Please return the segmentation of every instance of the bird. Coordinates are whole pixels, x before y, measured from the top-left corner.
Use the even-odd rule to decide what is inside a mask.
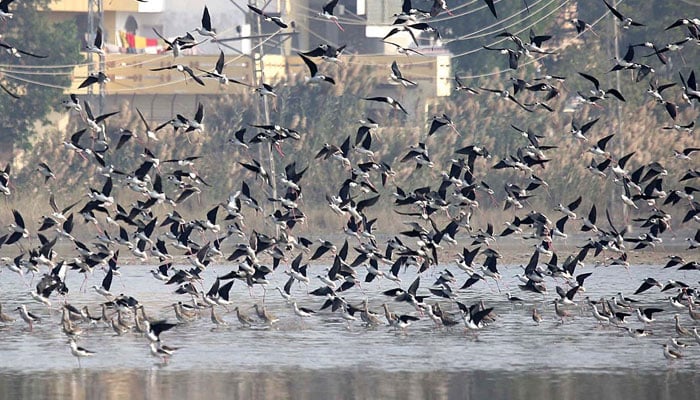
[[[386,103],[394,109],[399,110],[408,115],[408,113],[404,107],[396,100],[389,96],[375,96],[377,97],[372,97],[364,98],[364,100],[371,101]]]
[[[302,59],[306,65],[309,70],[310,76],[304,78],[305,83],[309,84],[313,84],[323,82],[327,82],[331,84],[335,85],[335,80],[332,78],[318,73],[318,68],[316,64],[312,60],[305,56],[301,53],[297,53]]]
[[[103,44],[103,36],[102,29],[99,27],[96,28],[95,38],[92,43],[88,42],[85,49],[88,53],[92,53],[100,55],[104,55]]]
[[[210,318],[212,322],[213,323],[218,326],[222,326],[227,325],[229,324],[219,316],[215,311],[215,307],[211,305],[210,310]]]
[[[665,358],[669,360],[674,360],[678,359],[683,358],[683,355],[679,352],[677,350],[671,349],[667,343],[662,344],[663,349],[663,353]]]
[[[585,21],[577,18],[572,18],[567,21],[573,25],[579,35],[583,33],[588,30],[592,33],[597,36],[597,33],[593,30],[593,26]]]
[[[19,313],[21,317],[29,326],[30,333],[32,330],[33,332],[33,323],[36,322],[40,322],[41,318],[27,310],[26,305],[23,304],[19,306],[16,309]]]
[[[225,85],[230,82],[248,86],[248,85],[240,81],[227,77],[224,72],[225,62],[225,56],[223,50],[221,50],[218,58],[214,68],[212,71],[207,71],[199,69],[199,71],[204,73],[203,77],[216,79],[221,85]]]
[[[571,312],[562,308],[560,305],[559,299],[557,299],[553,301],[555,308],[555,313],[560,319],[561,324],[563,324],[565,318],[568,318],[573,316]]]
[[[421,52],[412,48],[408,47],[404,47],[398,44],[393,42],[383,41],[385,43],[394,47],[395,48],[397,53],[406,55],[408,57],[411,53],[421,56],[425,55]]]
[[[14,99],[20,99],[21,97],[21,96],[13,92],[6,86],[1,81],[0,83],[0,88],[2,88],[5,93],[6,93]]]
[[[262,84],[254,89],[254,91],[260,95],[261,97],[265,97],[266,96],[275,98],[278,96],[275,92],[275,88],[271,85],[264,83],[262,83]]]
[[[315,313],[314,311],[308,308],[303,307],[299,307],[296,302],[292,302],[292,306],[295,314],[298,316],[302,319],[310,317],[314,315]]]
[[[640,286],[634,293],[635,295],[640,294],[646,291],[655,286],[662,288],[662,286],[656,279],[649,277],[644,280]]]
[[[259,15],[266,21],[275,23],[279,28],[284,29],[288,28],[288,26],[280,17],[272,16],[255,7],[251,5],[248,5],[248,8],[252,11]]]
[[[302,52],[303,56],[314,57],[320,57],[324,61],[333,63],[337,63],[341,62],[340,57],[347,46],[344,44],[337,47],[327,43],[323,43],[311,50],[306,52]]]
[[[540,312],[539,312],[537,308],[533,308],[531,314],[532,319],[535,323],[535,324],[539,325],[543,319]]]
[[[16,58],[20,58],[24,55],[40,59],[48,58],[49,56],[36,54],[25,50],[19,49],[4,42],[0,42],[0,47],[5,48],[6,52],[12,56]]]
[[[0,2],[0,21],[3,21],[7,19],[12,19],[14,14],[9,11],[9,5],[15,0],[3,0],[1,1]]]
[[[497,18],[498,18],[497,12],[495,7],[494,0],[484,0],[485,3],[494,17]]]
[[[88,350],[82,347],[78,346],[75,340],[71,338],[69,341],[70,348],[72,355],[76,357],[80,369],[81,367],[80,358],[94,356],[96,353],[93,351]]]
[[[687,161],[692,160],[692,159],[691,155],[696,152],[700,152],[700,148],[690,147],[686,148],[685,148],[681,151],[673,150],[674,156],[677,159]]]
[[[212,28],[210,14],[207,6],[205,5],[202,16],[201,23],[201,27],[196,27],[195,30],[199,35],[210,37],[216,39],[216,30]]]
[[[255,321],[254,320],[254,319],[247,315],[242,312],[241,313],[240,307],[235,307],[233,311],[237,312],[236,313],[237,318],[241,325],[245,327],[249,327],[253,325]]]
[[[115,296],[110,292],[113,276],[113,270],[110,268],[103,279],[100,286],[94,285],[93,288],[98,294],[100,294],[109,299],[111,299]]]
[[[180,56],[182,51],[183,50],[191,48],[198,44],[194,39],[194,37],[188,32],[183,36],[170,40],[166,39],[157,29],[153,28],[153,32],[162,40],[168,45],[165,51],[172,51],[174,59]]]
[[[44,162],[40,162],[37,167],[37,171],[44,177],[44,181],[45,185],[51,178],[55,179],[55,175],[49,165]]]
[[[653,315],[654,313],[663,312],[664,310],[659,308],[655,308],[649,307],[651,308],[643,308],[645,309],[637,308],[636,310],[636,314],[641,323],[650,323],[654,321]]]
[[[509,68],[513,70],[517,70],[519,65],[519,61],[521,54],[520,52],[509,48],[499,48],[483,45],[482,48],[486,50],[497,51],[501,54],[508,56],[508,64]]]
[[[431,125],[429,129],[428,136],[430,136],[436,132],[440,128],[444,126],[448,126],[455,132],[459,135],[459,133],[456,129],[454,122],[446,114],[442,114],[442,116],[433,116],[431,123]]]
[[[334,9],[338,3],[339,0],[331,0],[323,6],[322,11],[317,15],[333,22],[337,26],[340,31],[345,31],[338,21],[338,16],[333,15]]]
[[[14,321],[14,318],[2,312],[2,304],[0,304],[0,323],[10,323]]]
[[[579,125],[576,121],[572,119],[571,128],[570,132],[573,137],[580,140],[584,141],[588,141],[586,134],[592,127],[594,125],[598,122],[599,118],[597,118],[582,124],[584,125]]]
[[[512,95],[510,93],[508,90],[505,90],[493,89],[481,87],[480,89],[486,91],[498,94],[501,98],[509,100],[518,105],[519,107],[528,112],[533,112],[533,110],[529,108],[524,105]]]
[[[480,93],[476,90],[472,88],[465,85],[461,78],[460,79],[458,75],[455,75],[454,78],[456,84],[455,91],[462,91],[471,94],[476,95]]]
[[[391,65],[391,70],[392,72],[390,77],[392,81],[397,83],[405,87],[416,86],[416,83],[403,77],[401,72],[396,61],[393,61]]]
[[[584,95],[579,92],[580,96],[594,102],[598,100],[607,98],[608,94],[613,96],[618,100],[624,102],[626,101],[621,92],[616,89],[612,88],[605,90],[601,89],[599,80],[595,77],[589,74],[581,72],[578,72],[579,75],[593,84],[595,89],[590,91],[591,96]]]
[[[69,96],[69,99],[66,99],[62,100],[62,106],[63,106],[65,110],[73,110],[79,113],[82,111],[82,107],[78,97],[76,94],[71,93]]]
[[[676,333],[680,336],[684,336],[688,337],[692,335],[691,331],[681,325],[680,324],[680,315],[678,314],[674,314],[675,328]]]
[[[620,22],[623,29],[628,29],[632,26],[638,27],[645,26],[644,24],[635,21],[628,17],[624,17],[618,10],[611,5],[605,0],[603,0],[606,6],[610,11]]]
[[[160,342],[149,342],[149,346],[150,354],[154,357],[161,359],[164,364],[168,363],[170,359],[178,348],[171,347],[164,345]]]
[[[267,308],[263,305],[259,305],[258,303],[255,303],[254,306],[257,316],[267,324],[271,325],[279,321],[279,318],[278,318],[269,312]]]
[[[203,80],[195,74],[193,70],[188,66],[181,64],[174,64],[172,65],[163,67],[153,68],[149,69],[152,71],[173,70],[183,73],[185,77],[189,75],[195,82],[202,86],[206,86]]]
[[[78,87],[80,89],[88,87],[95,84],[102,84],[110,82],[111,80],[103,71],[99,71],[95,73],[90,73],[87,77]]]
[[[161,333],[162,333],[176,327],[177,324],[168,322],[163,320],[155,321],[150,321],[149,322],[147,318],[145,322],[146,325],[145,330],[146,336],[150,342],[159,342]],[[143,310],[143,308],[140,309]]]

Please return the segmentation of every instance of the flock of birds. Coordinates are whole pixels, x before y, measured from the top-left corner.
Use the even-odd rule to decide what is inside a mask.
[[[77,201],[64,205],[51,193],[50,208],[37,227],[26,222],[20,210],[14,210],[9,232],[0,237],[3,269],[17,274],[17,284],[33,285],[28,298],[0,300],[12,304],[16,314],[0,312],[0,325],[9,325],[19,317],[31,336],[35,324],[55,324],[54,310],[60,310],[59,326],[67,336],[72,354],[78,359],[96,354],[76,343],[83,336],[98,335],[104,325],[118,335],[143,335],[152,355],[166,362],[176,349],[164,344],[161,335],[170,330],[185,330],[206,314],[214,325],[226,325],[222,310],[234,312],[241,326],[259,325],[274,329],[280,319],[265,305],[266,287],[279,268],[288,276],[284,285],[274,288],[301,320],[329,312],[346,323],[373,327],[388,325],[405,334],[410,324],[434,324],[435,330],[461,326],[467,330],[498,329],[498,316],[482,295],[482,284],[493,280],[501,291],[501,255],[494,243],[506,235],[534,241],[532,257],[518,275],[524,299],[503,292],[511,303],[526,303],[535,324],[550,312],[562,323],[581,309],[597,324],[619,328],[635,338],[648,336],[658,315],[674,313],[674,335],[663,342],[663,355],[670,360],[683,357],[682,348],[700,339],[698,328],[687,326],[700,322],[697,282],[661,281],[651,277],[642,280],[632,299],[616,292],[597,300],[583,297],[584,281],[596,271],[577,273],[587,262],[616,268],[631,268],[627,253],[654,250],[673,223],[664,206],[685,210],[682,227],[696,234],[688,240],[688,254],[697,257],[700,237],[700,203],[693,198],[700,172],[692,157],[700,148],[677,150],[674,157],[691,167],[678,179],[657,160],[631,168],[635,154],[613,155],[607,146],[615,135],[592,139],[598,119],[572,123],[570,134],[594,155],[589,170],[604,179],[613,179],[622,189],[613,207],[628,209],[633,221],[617,221],[606,206],[604,223],[594,203],[583,213],[583,196],[562,194],[555,223],[544,211],[531,210],[505,222],[505,229],[498,233],[493,226],[473,227],[470,217],[479,210],[479,198],[488,199],[495,195],[485,180],[500,169],[521,170],[526,182],[506,184],[505,209],[522,210],[527,199],[549,185],[533,172],[549,161],[544,136],[513,125],[528,143],[484,172],[479,170],[491,157],[487,149],[474,144],[457,149],[439,183],[419,188],[400,187],[391,166],[372,147],[380,121],[361,119],[354,140],[348,135],[341,144],[326,143],[313,160],[289,161],[280,176],[271,175],[264,163],[254,158],[237,163],[250,175],[226,198],[189,220],[177,208],[211,186],[195,167],[202,155],[163,160],[148,147],[165,127],[189,135],[204,131],[204,105],[199,103],[192,118],[181,114],[153,128],[139,110],[143,133],[121,129],[116,145],[107,136],[107,122],[117,111],[95,116],[88,103],[73,95],[63,101],[66,111],[79,115],[86,125],[64,142],[65,150],[83,158],[99,187],[76,195]],[[347,170],[347,178],[338,186],[326,181],[327,205],[343,222],[343,244],[300,236],[298,227],[306,223],[301,191],[308,167]],[[120,274],[120,255],[127,252],[141,264],[155,264],[152,284],[173,287],[172,316],[157,320],[146,313],[146,306],[124,286],[122,293],[115,292],[112,280]],[[553,112],[546,102],[559,95],[563,77],[547,76],[531,81],[513,80],[513,90],[469,87],[456,77],[456,90],[470,95],[494,91],[521,113]],[[687,38],[666,46],[650,42],[632,46],[612,69],[635,70],[637,82],[653,76],[653,67],[635,60],[635,47],[649,48],[662,64],[686,42],[700,43],[700,19],[684,18],[665,29],[685,30]],[[284,159],[285,142],[303,139],[298,131],[277,125],[252,124],[237,131],[229,141],[244,154],[249,147],[266,143]],[[693,124],[677,125],[677,107],[667,94],[680,87],[683,99],[693,105],[700,97],[693,71],[680,81],[659,85],[650,79],[648,92],[667,112],[678,135],[692,133]],[[394,27],[384,40],[398,34],[437,34],[429,20],[448,9],[444,1],[434,1],[431,9],[423,11],[404,1]],[[325,44],[299,55],[310,69],[306,84],[331,85],[336,81],[320,72],[323,62],[338,62],[344,49]],[[520,57],[552,52],[542,46],[551,37],[531,35],[529,43],[505,31],[514,48],[486,48],[507,54],[510,67],[516,70]],[[376,205],[386,198],[377,186],[393,186],[393,215],[405,218],[406,230],[394,235],[381,232]],[[176,58],[182,50],[217,36],[205,6],[201,27],[172,40],[161,36]],[[250,85],[226,77],[223,52],[213,71],[201,71],[180,63],[171,66],[202,86],[207,79]],[[595,106],[611,98],[624,102],[626,96],[616,89],[604,90],[593,74],[579,73],[595,90],[579,93],[581,102]],[[438,168],[424,141],[410,146],[399,163],[415,163],[415,170]],[[567,227],[589,236],[574,255],[556,254],[552,242],[567,237]],[[256,297],[253,316],[240,307],[233,286],[237,280],[253,295],[262,286],[263,298]],[[433,116],[426,138],[458,132],[450,116]],[[119,165],[120,153],[136,141],[142,150],[143,161],[139,166]],[[673,254],[663,268],[699,270],[700,262]],[[246,215],[273,221],[274,235],[246,228]],[[670,294],[665,305],[637,302],[656,286]],[[394,97],[369,95],[363,100],[385,103],[392,112],[409,113]],[[0,191],[7,197],[14,196],[10,163],[0,174]],[[383,314],[366,294],[383,280],[395,288],[381,291]],[[393,63],[390,77],[402,86],[416,85]],[[625,30],[642,24],[624,16],[603,0]],[[48,185],[58,178],[44,161],[35,167]],[[217,264],[231,270],[204,283],[203,272]],[[288,24],[250,5],[251,11],[283,30]],[[343,29],[332,13],[339,0],[333,0],[319,14]],[[84,274],[81,288],[68,288],[66,276]],[[260,96],[276,96],[272,84],[254,85]],[[9,20],[11,0],[0,1],[0,18]],[[108,80],[106,70],[88,78],[84,86]],[[86,51],[102,52],[101,32]],[[456,246],[464,246],[453,262],[442,258]],[[573,20],[579,35],[593,28],[583,21]],[[642,328],[628,328],[625,317],[637,316]],[[533,104],[520,100],[523,91],[539,96]],[[408,269],[418,275],[406,287],[402,277]],[[636,236],[618,226],[630,224],[644,233]],[[32,55],[5,44],[16,55]],[[135,192],[140,199],[128,205],[122,199],[133,198]],[[389,303],[410,311],[394,313]],[[72,250],[59,255],[59,242]],[[282,195],[271,196],[273,183]],[[85,294],[88,281],[98,282]],[[495,16],[494,2],[486,1]],[[300,300],[314,308],[299,306]],[[3,273],[2,280],[15,279]]]

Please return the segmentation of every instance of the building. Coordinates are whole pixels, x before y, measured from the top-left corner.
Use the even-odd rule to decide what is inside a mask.
[[[90,31],[90,16],[103,29],[106,54],[102,61],[96,56],[88,63],[75,69],[70,93],[87,94],[91,91],[100,92],[96,85],[89,89],[77,89],[92,70],[104,69],[111,80],[101,89],[107,108],[126,96],[154,119],[170,118],[181,102],[191,108],[197,96],[216,96],[250,89],[243,86],[231,85],[224,87],[213,82],[204,87],[183,79],[183,75],[176,71],[150,71],[154,68],[166,67],[175,62],[185,64],[196,70],[213,70],[220,51],[226,54],[226,76],[253,85],[262,65],[268,84],[285,79],[287,74],[305,73],[305,67],[295,52],[309,50],[324,42],[336,45],[347,44],[346,54],[356,63],[387,66],[375,69],[377,74],[388,75],[390,62],[397,60],[406,74],[411,75],[411,70],[418,71],[421,92],[418,98],[427,99],[450,94],[452,73],[449,52],[421,37],[419,42],[431,45],[423,50],[425,56],[407,56],[396,53],[396,48],[380,40],[391,28],[394,14],[399,11],[400,2],[387,0],[348,0],[337,6],[335,12],[344,31],[318,14],[327,0],[274,0],[263,10],[268,14],[281,16],[291,26],[282,32],[274,24],[263,21],[248,9],[246,0],[208,0],[206,4],[211,14],[212,24],[217,30],[217,41],[205,41],[175,61],[170,53],[163,53],[163,42],[156,40],[155,29],[169,39],[201,25],[202,3],[185,0],[150,0],[146,2],[131,0],[58,0],[51,3],[52,17],[62,20],[74,19],[85,42],[93,40]],[[259,41],[271,34],[277,34],[265,44],[262,64],[253,61]],[[402,46],[411,46],[413,41],[408,34],[391,37]],[[389,95],[394,88],[388,84],[378,88]],[[262,8],[263,0],[249,2]],[[158,108],[159,103],[171,106]],[[101,25],[97,18],[102,15]]]

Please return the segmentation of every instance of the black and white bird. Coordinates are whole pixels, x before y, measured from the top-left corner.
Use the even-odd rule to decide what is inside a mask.
[[[88,87],[94,84],[102,84],[110,82],[111,80],[103,71],[99,71],[95,73],[90,73],[88,76],[78,87],[80,89]]]
[[[32,313],[27,310],[26,305],[23,304],[19,306],[16,309],[19,313],[21,317],[29,326],[30,331],[34,330],[33,329],[33,323],[36,322],[40,322],[41,318]]]
[[[480,93],[477,90],[472,88],[465,85],[461,78],[460,79],[458,75],[455,75],[454,79],[456,84],[455,91],[462,91],[470,94],[474,94],[475,95]]]
[[[303,52],[302,54],[309,57],[320,57],[324,61],[335,63],[340,63],[340,57],[347,46],[344,44],[338,47],[332,45],[327,43],[323,43],[318,46],[314,49],[307,52]]]
[[[335,84],[335,80],[332,78],[318,73],[318,68],[316,64],[312,60],[305,56],[301,53],[297,53],[302,59],[306,65],[309,70],[310,76],[305,76],[304,79],[305,83],[310,84],[314,84],[324,82]]]
[[[628,17],[626,17],[615,8],[611,5],[605,0],[603,0],[605,4],[610,11],[620,22],[623,29],[628,29],[632,26],[638,27],[645,26],[644,24],[635,21]]]
[[[12,19],[14,14],[9,11],[9,5],[15,0],[3,0],[1,1],[0,2],[0,21],[3,21],[7,19]]]
[[[12,56],[17,58],[21,58],[23,54],[29,56],[36,58],[40,58],[41,59],[46,58],[49,56],[36,54],[25,50],[19,49],[9,44],[4,42],[0,42],[0,47],[5,48],[6,52]]]
[[[640,286],[634,293],[635,295],[640,294],[646,291],[655,286],[662,288],[662,286],[656,279],[649,277],[647,277]]]
[[[225,62],[225,56],[223,50],[221,50],[213,71],[206,71],[199,69],[198,70],[204,73],[203,77],[208,78],[213,78],[217,80],[220,84],[225,85],[229,83],[229,82],[243,85],[248,86],[247,84],[237,80],[227,77],[224,72]]]
[[[333,22],[340,29],[338,30],[345,31],[338,21],[338,17],[333,14],[335,8],[339,0],[331,0],[323,6],[322,11],[317,15],[319,16]]]
[[[62,100],[62,104],[63,108],[67,111],[73,110],[79,113],[82,109],[79,98],[74,94],[70,94],[68,99],[66,99]]]
[[[181,64],[174,64],[169,66],[163,67],[154,68],[150,69],[151,71],[174,70],[183,73],[186,78],[188,74],[196,83],[202,86],[205,86],[205,84],[201,78],[195,74],[193,70],[189,67],[185,65]],[[184,81],[187,82],[187,80]]]
[[[399,84],[405,87],[409,87],[418,85],[415,82],[405,78],[403,76],[396,61],[393,61],[391,65],[391,73],[390,77],[391,81]]]
[[[94,40],[91,44],[89,41],[86,45],[86,52],[100,55],[104,55],[103,44],[103,33],[101,27],[97,27]]]
[[[71,352],[73,356],[75,356],[78,362],[79,366],[80,369],[81,366],[80,359],[84,357],[88,357],[92,356],[96,353],[94,352],[86,349],[82,347],[78,346],[75,340],[71,338],[69,342]]]
[[[154,28],[153,29],[154,33],[168,45],[166,51],[168,50],[172,51],[174,59],[180,56],[182,50],[188,49],[193,47],[198,44],[194,39],[194,38],[188,31],[184,36],[173,38],[175,39],[170,40],[166,38],[159,32]]]
[[[212,28],[210,14],[207,6],[205,5],[201,21],[201,27],[196,27],[194,30],[199,34],[203,36],[211,37],[212,38],[216,38],[216,30]]]
[[[589,102],[595,103],[595,101],[603,99],[608,98],[608,94],[623,102],[626,101],[621,92],[616,89],[612,88],[605,90],[601,89],[599,80],[592,75],[581,72],[578,72],[579,75],[593,84],[595,89],[590,91],[591,96],[587,96],[579,92],[580,96],[585,99]]]
[[[15,99],[20,99],[21,96],[13,92],[1,82],[0,83],[0,88],[6,93],[10,96]]]
[[[281,17],[274,16],[270,15],[259,9],[251,5],[248,5],[248,8],[252,11],[261,16],[265,21],[274,23],[279,27],[283,29],[289,28],[288,27],[288,25],[283,21]]]
[[[402,111],[403,112],[408,115],[408,113],[404,107],[396,100],[391,97],[387,96],[378,96],[374,97],[364,98],[364,100],[371,101],[382,102],[387,104],[390,105],[393,109]]]

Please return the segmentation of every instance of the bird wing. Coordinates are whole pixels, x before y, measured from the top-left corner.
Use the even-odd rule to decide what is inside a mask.
[[[209,11],[207,6],[205,5],[203,13],[201,22],[204,29],[208,31],[211,31],[211,21]]]
[[[313,77],[317,75],[318,69],[315,63],[307,57],[300,53],[297,53],[302,59],[307,66],[310,72],[311,77]]]

